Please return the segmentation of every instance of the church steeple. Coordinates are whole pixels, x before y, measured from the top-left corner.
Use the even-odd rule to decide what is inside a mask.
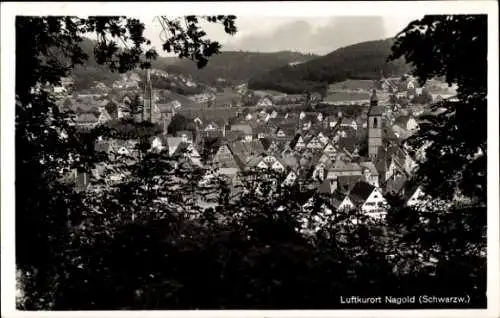
[[[371,98],[370,99],[370,107],[374,107],[378,105],[378,98],[376,93],[376,89],[373,89]]]
[[[146,78],[143,101],[143,107],[142,120],[151,122],[152,120],[152,113],[153,93],[151,79],[150,73],[150,69],[147,69]]]
[[[382,137],[383,126],[382,117],[384,108],[378,106],[378,100],[375,88],[370,99],[370,105],[368,113],[368,124],[367,122],[368,130],[368,153],[370,158],[376,157],[378,153],[378,149],[382,146]]]

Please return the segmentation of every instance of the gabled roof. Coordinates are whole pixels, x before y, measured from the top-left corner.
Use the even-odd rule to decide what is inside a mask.
[[[399,192],[398,192],[401,196],[405,203],[410,199],[420,186],[419,182],[418,184],[414,179],[408,179],[401,188]]]
[[[363,204],[367,199],[373,191],[375,188],[374,186],[366,182],[362,181],[358,181],[354,186],[349,193],[349,196],[353,203],[358,204]]]
[[[405,174],[399,174],[389,178],[385,183],[384,189],[385,188],[385,193],[400,194],[405,185],[408,180],[408,179]]]
[[[355,184],[361,180],[362,180],[362,176],[360,175],[356,175],[354,176],[339,176],[337,177],[338,187],[338,191],[345,194],[349,193],[355,185]]]
[[[168,144],[163,146],[168,146],[170,155],[171,154],[174,154],[176,150],[181,143],[183,143],[183,138],[181,137],[170,137],[170,136],[166,138],[167,143]]]
[[[329,179],[325,179],[321,184],[318,189],[318,193],[322,194],[326,194],[330,195],[334,193],[333,189],[332,184],[334,181]]]
[[[173,155],[179,155],[183,153],[185,151],[189,151],[190,146],[193,147],[193,146],[186,142],[182,142],[178,144],[178,145],[174,151]]]
[[[87,112],[89,113],[81,113],[76,115],[76,121],[79,123],[95,123],[99,120],[98,119],[93,113]]]
[[[264,147],[260,140],[253,140],[251,141],[235,141],[230,144],[230,149],[235,157],[236,157],[244,163],[248,161],[251,157],[258,156],[265,152]]]

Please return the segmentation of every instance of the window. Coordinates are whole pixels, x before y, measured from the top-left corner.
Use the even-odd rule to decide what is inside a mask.
[[[373,128],[378,128],[378,119],[379,118],[375,117],[373,119]]]

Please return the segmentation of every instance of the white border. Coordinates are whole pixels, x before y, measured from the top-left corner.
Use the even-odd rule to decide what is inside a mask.
[[[499,130],[498,65],[498,10],[496,1],[470,1],[358,2],[345,2],[207,2],[195,3],[170,2],[114,3],[106,2],[84,3],[48,3],[39,2],[1,3],[1,176],[2,199],[1,204],[2,217],[1,222],[1,288],[2,317],[24,316],[29,317],[134,317],[138,316],[157,317],[163,316],[188,317],[194,316],[213,317],[328,317],[336,316],[349,317],[365,316],[374,317],[420,317],[425,315],[440,317],[500,317],[498,301],[499,297],[499,200],[499,155],[498,134]],[[488,310],[385,310],[281,311],[167,311],[75,312],[23,312],[15,311],[14,296],[15,279],[14,270],[14,118],[14,92],[15,56],[14,19],[16,15],[122,15],[137,16],[138,11],[143,16],[153,16],[164,12],[169,15],[202,14],[233,14],[241,16],[289,16],[382,15],[409,15],[417,17],[431,13],[439,14],[488,13],[488,60],[489,64],[488,83],[488,242]]]

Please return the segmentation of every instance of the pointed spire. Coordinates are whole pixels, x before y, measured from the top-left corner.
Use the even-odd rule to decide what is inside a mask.
[[[376,89],[373,89],[371,98],[370,99],[370,106],[377,106],[378,104],[378,98],[376,93]]]

